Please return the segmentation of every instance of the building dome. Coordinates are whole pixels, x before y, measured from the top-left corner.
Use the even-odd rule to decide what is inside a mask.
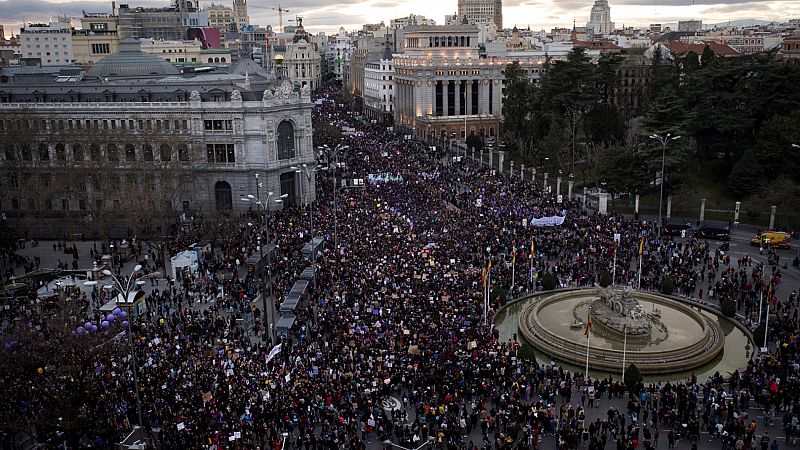
[[[139,77],[173,75],[181,73],[176,67],[159,57],[148,53],[142,52],[139,41],[131,39],[121,42],[119,52],[107,56],[95,63],[88,72],[88,75],[95,76],[103,78],[108,77]]]

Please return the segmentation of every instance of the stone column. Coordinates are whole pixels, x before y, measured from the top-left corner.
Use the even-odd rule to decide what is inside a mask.
[[[456,116],[460,115],[460,111],[461,99],[460,91],[461,81],[456,79],[454,82],[454,100],[455,108],[454,112]],[[460,134],[458,132],[457,136]]]
[[[531,181],[535,182],[536,180],[536,169],[535,166],[532,170],[532,177]]]
[[[668,196],[667,199],[666,215],[666,219],[669,220],[671,216],[671,196]]]
[[[503,173],[504,161],[504,156],[505,152],[503,151],[498,151],[498,167],[499,173]]]
[[[587,207],[588,195],[588,189],[589,188],[585,187],[583,189],[583,196],[582,207],[585,209]]]
[[[704,197],[702,200],[701,198],[700,215],[699,220],[701,223],[704,222],[705,210],[706,204],[706,200]]]
[[[449,80],[442,80],[442,87],[443,97],[442,95],[443,111],[442,116],[447,117],[448,115],[449,103],[448,93],[450,84]]]
[[[635,213],[638,214],[639,212],[640,199],[640,195],[637,194],[635,197]]]
[[[465,86],[466,104],[466,109],[465,113],[469,115],[471,114],[472,106],[472,100],[471,89],[474,82],[474,80],[468,80]]]
[[[513,159],[510,163],[510,175],[513,176],[514,172],[514,163]]]
[[[520,176],[524,181],[525,164],[521,164],[520,175]]]
[[[560,188],[561,190],[561,183],[562,179],[559,175],[559,177],[557,177],[556,190],[556,196],[560,195],[561,193]]]
[[[484,149],[481,149],[480,152],[480,164],[483,165],[484,161]]]
[[[573,189],[574,183],[572,180],[569,180],[568,183],[568,199],[570,199],[571,201]]]
[[[734,223],[738,223],[739,219],[741,204],[740,200],[735,203],[734,222]]]
[[[604,192],[598,194],[598,210],[600,214],[607,214],[608,198],[608,193]]]
[[[775,220],[777,205],[772,205],[771,208],[770,218],[769,229],[772,230],[774,229]]]
[[[543,185],[543,187],[546,193],[547,189],[547,185],[548,175],[549,175],[546,171],[544,174]]]

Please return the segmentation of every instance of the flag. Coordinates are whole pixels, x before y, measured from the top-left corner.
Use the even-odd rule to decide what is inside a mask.
[[[589,336],[590,331],[592,327],[592,319],[590,313],[587,316],[587,320],[585,329],[584,336]]]
[[[516,242],[513,243],[512,256],[512,265],[515,265],[517,251]]]
[[[484,268],[482,270],[482,277],[481,275],[482,282],[482,286],[485,287],[486,285],[487,274],[487,270],[488,269]]]
[[[534,241],[531,242],[531,247],[530,254],[531,258],[533,258],[535,253],[534,248]]]
[[[767,298],[768,296],[768,301],[771,301],[774,294],[774,282],[771,281],[770,284],[768,293]]]
[[[266,363],[270,363],[268,362],[275,357],[281,350],[281,348],[282,344],[277,344],[279,345],[274,346],[266,357]]]
[[[639,251],[639,255],[641,255],[643,254],[643,250],[645,238],[643,237],[642,237],[640,242]]]
[[[626,334],[627,330],[627,318],[623,325],[623,334]]]

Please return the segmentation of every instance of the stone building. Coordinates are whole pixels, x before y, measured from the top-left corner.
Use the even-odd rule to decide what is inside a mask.
[[[118,28],[119,22],[118,17],[112,14],[92,13],[84,13],[82,20],[82,29],[73,31],[72,38],[73,57],[76,64],[93,64],[109,54],[116,53],[119,49],[120,40],[118,33]]]
[[[240,201],[248,194],[265,193],[287,194],[287,205],[315,198],[314,182],[296,173],[290,167],[305,164],[314,169],[311,120],[312,105],[309,88],[299,89],[287,81],[277,85],[274,77],[249,60],[242,59],[234,66],[201,73],[180,73],[173,65],[124,43],[120,52],[102,59],[83,75],[33,82],[23,69],[0,68],[0,156],[3,160],[0,189],[1,209],[9,219],[80,216],[83,224],[134,210],[139,214],[160,211],[163,216],[176,218],[182,212],[207,216],[234,214],[257,206]]]
[[[596,0],[591,10],[589,23],[588,21],[586,28],[592,31],[594,35],[607,35],[613,33],[616,25],[611,20],[610,6],[609,5],[608,0]]]
[[[458,0],[458,10],[457,14],[460,19],[466,19],[471,24],[485,24],[494,23],[498,31],[503,28],[502,0]]]
[[[508,62],[507,58],[481,57],[478,40],[479,30],[476,25],[463,25],[451,26],[407,27],[404,36],[405,53],[394,55],[395,71],[395,90],[394,119],[395,125],[416,135],[431,141],[450,138],[465,139],[465,135],[494,136],[499,133],[502,120],[503,75],[502,71]]]
[[[368,118],[377,120],[381,122],[391,122],[393,117],[394,109],[394,77],[395,73],[393,57],[391,50],[387,43],[384,55],[378,62],[366,63],[364,77],[364,107],[365,113]]]
[[[67,20],[47,23],[32,23],[20,29],[20,36],[22,57],[40,59],[42,66],[59,66],[68,65],[74,62],[72,38],[72,26]]]

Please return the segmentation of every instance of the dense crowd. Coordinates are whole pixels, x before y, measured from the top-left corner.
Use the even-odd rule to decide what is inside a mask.
[[[540,184],[465,161],[456,161],[398,135],[381,125],[362,123],[336,102],[335,88],[321,90],[314,113],[315,144],[348,145],[335,158],[342,164],[318,175],[315,208],[290,207],[262,216],[257,210],[223,221],[183,225],[174,229],[171,252],[200,241],[204,248],[199,272],[155,287],[146,299],[147,310],[132,323],[141,399],[150,446],[160,448],[361,449],[371,442],[394,442],[412,449],[429,440],[437,449],[536,448],[545,436],[556,436],[559,449],[616,447],[621,450],[656,447],[659,440],[696,439],[702,429],[723,442],[723,449],[755,448],[758,425],[744,412],[755,403],[766,408],[768,420],[782,420],[788,437],[796,431],[798,411],[797,297],[780,289],[780,269],[739,260],[701,240],[659,243],[650,223],[590,213],[543,190]],[[767,298],[780,318],[770,329],[775,352],[757,357],[732,376],[646,386],[633,395],[613,378],[594,380],[519,356],[520,342],[500,340],[498,330],[484,325],[505,300],[542,288],[543,273],[552,273],[560,286],[591,286],[614,267],[616,283],[638,285],[640,239],[645,240],[641,278],[642,289],[660,289],[663,278],[673,279],[677,293],[717,304],[727,298],[735,302],[745,324],[756,318],[760,291],[773,287]],[[90,382],[100,385],[98,399],[81,410],[80,445],[104,448],[121,439],[136,421],[136,395],[125,340],[118,351],[88,364]],[[318,268],[318,277],[287,339],[270,343],[258,297],[265,279],[244,261],[273,239],[279,246],[271,269],[277,306],[308,263]],[[7,389],[2,415],[35,416],[47,404],[34,398],[38,389]],[[104,320],[99,308],[113,294],[96,288],[87,295],[76,292],[70,301],[81,303],[93,323]],[[586,408],[598,408],[604,396],[628,397],[628,410],[609,409],[603,419],[587,420]],[[493,297],[488,314],[482,309],[482,270],[492,264],[491,283],[510,292]],[[310,237],[313,212],[316,234],[324,236],[327,244],[308,262],[300,252]],[[165,269],[157,253],[146,249],[133,253],[146,272]],[[530,226],[531,219],[566,215],[564,226],[544,228]],[[40,322],[34,308],[24,308],[13,317],[15,326]],[[391,174],[387,179],[360,186],[334,180],[369,179],[369,174]],[[132,264],[115,260],[115,271],[123,276]],[[44,383],[60,383],[46,375],[56,367],[43,367]],[[338,135],[330,132],[343,126],[356,131]],[[397,408],[385,407],[390,395],[398,399]],[[623,237],[615,249],[614,233]],[[4,334],[14,326],[4,322]]]

